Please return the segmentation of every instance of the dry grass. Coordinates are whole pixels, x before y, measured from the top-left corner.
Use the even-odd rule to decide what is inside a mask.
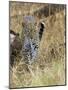
[[[56,13],[56,14],[43,19],[42,20],[45,24],[46,25],[46,29],[45,30],[41,41],[40,44],[38,52],[38,56],[36,62],[30,65],[25,64],[23,61],[19,60],[19,61],[14,67],[10,69],[10,87],[12,88],[23,87],[42,86],[57,85],[64,85],[65,83],[65,18],[64,11],[59,12],[61,13]],[[20,26],[18,30],[21,30],[21,28]],[[16,28],[15,30],[17,30]]]
[[[42,66],[40,66],[36,65],[35,69],[34,66],[26,66],[26,64],[24,68],[23,69],[24,64],[19,66],[16,67],[18,68],[15,67],[11,70],[13,70],[13,74],[11,71],[10,75],[11,75],[10,81],[11,79],[10,86],[12,88],[23,87],[42,86],[57,85],[64,85],[65,83],[65,72],[63,71],[65,71],[64,67],[64,63],[60,62],[62,61],[58,61],[56,62],[54,61],[50,63],[45,65],[44,67]],[[20,69],[20,70],[17,69],[21,68]],[[30,70],[27,70],[28,69]]]

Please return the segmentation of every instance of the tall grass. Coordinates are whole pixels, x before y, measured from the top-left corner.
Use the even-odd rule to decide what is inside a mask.
[[[34,63],[30,65],[26,64],[21,60],[20,61],[18,57],[15,57],[19,60],[18,61],[13,67],[13,68],[10,69],[10,87],[12,88],[23,87],[27,87],[42,86],[57,85],[64,85],[65,83],[65,20],[64,11],[60,11],[62,12],[56,13],[56,14],[43,19],[42,21],[45,23],[45,28],[42,39],[40,43],[39,49],[38,52],[38,56]],[[22,29],[20,28],[19,28],[20,30]]]

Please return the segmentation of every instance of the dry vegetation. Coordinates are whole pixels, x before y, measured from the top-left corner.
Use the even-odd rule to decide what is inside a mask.
[[[13,68],[10,68],[10,86],[11,88],[28,87],[41,86],[58,85],[64,85],[65,83],[65,11],[63,10],[59,11],[61,12],[56,13],[53,15],[51,15],[46,18],[47,17],[42,18],[39,20],[37,21],[41,21],[40,20],[44,22],[45,24],[45,29],[46,29],[43,34],[42,40],[41,40],[38,52],[38,56],[34,63],[30,65],[25,64],[23,61],[21,61],[19,57],[15,57],[18,59],[18,64],[17,62]],[[12,5],[10,7],[10,28],[17,32],[19,32],[21,35],[22,28],[21,24],[23,19],[22,16],[27,15],[28,15],[28,12],[30,12],[29,15],[30,13],[32,16],[31,10],[33,13],[33,9],[35,12],[36,8],[37,10],[41,8],[43,5],[44,4],[39,5],[41,4],[27,4],[29,5],[25,4],[23,6],[22,3],[17,4],[16,3],[12,3]],[[22,4],[20,5],[18,4]],[[22,9],[22,13],[21,11]],[[19,16],[18,14],[19,12]]]

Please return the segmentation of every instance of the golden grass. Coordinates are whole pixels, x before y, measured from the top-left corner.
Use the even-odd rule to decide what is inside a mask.
[[[13,73],[9,73],[12,74],[10,80],[11,78],[11,82],[10,87],[14,88],[21,87],[30,87],[34,86],[32,87],[37,86],[42,86],[57,85],[64,85],[65,83],[65,72],[63,71],[65,71],[64,67],[64,63],[63,63],[60,61],[56,62],[54,61],[50,63],[52,65],[47,64],[47,67],[45,64],[45,68],[41,69],[38,65],[35,69],[34,71],[31,67],[29,70],[30,71],[26,71],[25,69],[21,71],[18,71],[15,66],[13,69]],[[33,65],[32,67],[34,68]]]
[[[65,83],[65,20],[64,11],[59,12],[61,13],[56,13],[56,14],[46,18],[42,19],[42,20],[45,24],[45,30],[41,41],[40,44],[38,52],[38,56],[36,62],[32,63],[34,64],[28,65],[23,62],[24,61],[18,60],[18,62],[14,67],[10,69],[10,87],[12,88],[27,87],[42,86],[57,85],[64,85]],[[19,30],[21,33],[21,26],[20,26],[17,28],[16,24],[15,26],[14,25],[15,29],[15,30]]]

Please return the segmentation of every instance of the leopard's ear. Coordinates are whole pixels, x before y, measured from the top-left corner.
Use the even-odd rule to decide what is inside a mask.
[[[16,33],[12,30],[10,30],[10,34],[16,35]]]
[[[19,33],[17,33],[12,30],[10,30],[10,34],[12,34],[16,36],[19,36]]]

